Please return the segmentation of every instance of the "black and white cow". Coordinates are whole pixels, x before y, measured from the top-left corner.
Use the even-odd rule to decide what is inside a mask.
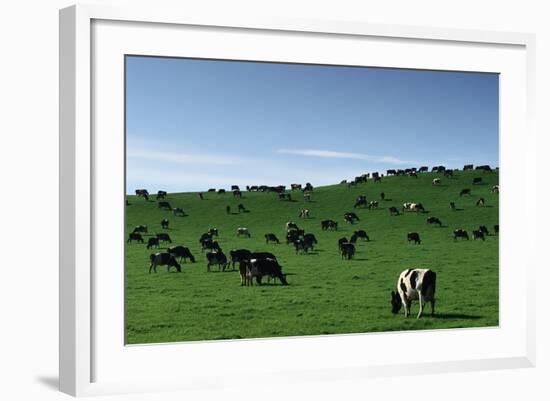
[[[211,266],[216,265],[218,265],[219,269],[225,271],[226,268],[228,264],[227,258],[225,254],[220,250],[219,250],[215,252],[210,252],[206,254],[207,260],[208,261],[207,266],[207,271],[211,271]]]
[[[238,237],[243,236],[250,238],[251,236],[250,232],[249,232],[248,228],[243,227],[239,227],[237,230],[237,235]]]
[[[135,233],[147,233],[148,231],[148,229],[146,225],[139,225],[135,227],[133,231]]]
[[[291,190],[300,190],[302,189],[302,185],[300,184],[291,184]]]
[[[301,209],[298,217],[300,218],[304,218],[305,219],[310,217],[310,210],[308,209]]]
[[[201,252],[205,250],[214,251],[218,251],[220,250],[220,246],[218,242],[211,239],[207,239],[202,242]]]
[[[367,199],[365,195],[359,195],[356,199],[354,206],[354,208],[363,207],[363,206],[367,206]]]
[[[158,200],[161,199],[165,199],[167,196],[167,192],[162,190],[159,190],[157,193],[156,199]]]
[[[425,212],[425,210],[422,204],[420,203],[405,202],[402,207],[402,211],[422,212]]]
[[[476,202],[476,206],[483,206],[481,207],[485,206],[485,202],[484,198],[480,197],[482,198],[479,198]]]
[[[267,258],[269,259],[252,259],[246,262],[241,262],[240,273],[243,266],[245,270],[245,285],[252,285],[254,277],[258,285],[261,285],[263,276],[274,277],[279,279],[282,285],[288,285],[285,274],[282,273],[282,268],[276,260]],[[241,285],[243,275],[241,274]]]
[[[482,182],[482,178],[480,177],[476,177],[474,178],[473,179],[472,184],[481,184]]]
[[[484,232],[478,229],[472,231],[473,235],[473,239],[475,240],[478,239],[482,239],[480,240],[485,241],[485,237]]]
[[[188,257],[192,263],[195,263],[196,261],[194,257],[190,251],[189,248],[182,246],[177,246],[173,247],[168,247],[167,252],[171,254],[175,257],[180,259],[180,263],[183,259],[183,262],[187,262]]]
[[[379,204],[378,201],[372,200],[374,201],[370,201],[368,205],[368,209],[370,210],[375,209],[377,209]]]
[[[169,227],[169,220],[165,218],[161,222],[161,228],[164,229],[168,229]]]
[[[467,231],[463,229],[455,229],[453,232],[455,242],[458,238],[462,238],[468,240],[469,240],[469,237]]]
[[[487,227],[484,225],[480,225],[479,227],[479,231],[484,232],[482,233],[486,236],[489,236],[489,232]]]
[[[236,263],[240,263],[242,261],[247,261],[251,259],[251,254],[252,254],[249,250],[245,249],[236,249],[230,251],[230,262],[232,265],[233,269],[235,269],[235,265]]]
[[[278,244],[280,243],[280,242],[276,236],[276,235],[272,233],[267,233],[269,234],[265,234],[266,244],[270,242],[274,242]]]
[[[157,266],[162,266],[166,265],[169,272],[170,267],[175,267],[178,272],[181,272],[181,265],[177,262],[175,257],[169,253],[157,253],[155,254],[150,255],[151,266],[150,264],[149,274],[153,269],[155,273],[157,272]]]
[[[342,249],[342,244],[347,243],[350,241],[345,237],[343,237],[338,240],[338,249],[341,253]]]
[[[420,235],[416,232],[410,232],[408,233],[407,234],[407,240],[410,244],[411,241],[414,241],[414,244],[421,244],[421,242]]]
[[[471,195],[471,189],[467,188],[463,189],[462,189],[459,194],[460,197],[464,195]]]
[[[432,181],[432,185],[440,185],[441,183],[441,179],[439,178],[434,178]]]
[[[494,185],[491,190],[492,193],[497,193],[498,195],[499,191],[499,185]]]
[[[474,166],[473,168],[473,164],[466,164],[468,165],[464,165],[463,170],[464,171],[473,170]]]
[[[419,310],[417,318],[421,318],[426,301],[431,303],[431,314],[433,317],[435,310],[436,274],[436,273],[429,269],[413,269],[404,270],[400,275],[397,282],[397,292],[392,291],[391,296],[392,313],[397,314],[403,305],[405,312],[405,317],[409,316],[413,299],[419,301]]]
[[[335,232],[338,228],[338,224],[336,221],[328,219],[329,220],[325,220],[321,221],[321,229],[324,230],[335,230]]]
[[[133,232],[128,234],[130,235],[129,236],[127,242],[130,243],[135,240],[136,241],[140,243],[144,243],[143,237],[142,237],[141,233]]]
[[[360,221],[359,217],[354,213],[352,212],[348,212],[344,214],[344,222],[352,224],[356,222],[356,221]]]
[[[173,214],[176,216],[184,216],[186,215],[183,209],[184,208],[177,207],[175,208],[173,208]]]
[[[169,202],[165,201],[159,201],[158,204],[158,208],[170,211],[172,208]]]
[[[217,238],[219,235],[219,230],[216,228],[209,228],[207,232],[207,234],[208,234],[212,237],[216,236]]]

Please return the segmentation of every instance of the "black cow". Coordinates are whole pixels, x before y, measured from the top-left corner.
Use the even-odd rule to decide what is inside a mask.
[[[219,235],[218,229],[216,228],[209,228],[208,232],[207,230],[207,235],[208,233],[211,237],[215,236],[218,237]]]
[[[442,225],[442,223],[439,218],[435,217],[429,217],[426,222],[428,223],[426,224],[437,224],[440,228]]]
[[[156,234],[156,236],[160,242],[164,242],[166,241],[170,243],[172,243],[172,241],[170,237],[167,233],[158,233],[160,234]]]
[[[370,241],[370,239],[366,231],[364,230],[356,230],[353,235],[355,235],[357,239],[363,239],[367,241]]]
[[[270,259],[277,260],[276,256],[269,252],[252,252],[249,259]]]
[[[237,185],[232,185],[231,188],[232,191],[238,190],[236,191],[240,190],[239,186]]]
[[[167,196],[167,192],[165,191],[159,190],[157,193],[156,199],[158,200],[161,199],[165,199]]]
[[[169,220],[165,218],[161,222],[161,228],[164,229],[168,229],[169,227]]]
[[[166,210],[172,210],[172,208],[169,202],[165,201],[159,201],[158,204],[158,208]]]
[[[453,175],[453,170],[447,169],[444,172],[444,176],[447,177],[452,177]]]
[[[202,244],[201,251],[208,250],[213,251],[217,251],[221,250],[219,245],[218,242],[211,239],[209,240],[205,240]]]
[[[297,230],[289,230],[286,235],[286,244],[294,243],[298,240],[300,239],[300,232]]]
[[[199,243],[202,245],[205,241],[212,240],[213,236],[212,233],[208,232],[202,234],[199,240]]]
[[[135,233],[147,233],[148,231],[148,229],[146,225],[138,225],[140,226],[136,226],[133,231]]]
[[[231,213],[231,208],[228,204],[228,206],[226,206],[226,213],[229,214]]]
[[[235,197],[242,198],[242,192],[239,190],[234,190],[233,192],[233,196]]]
[[[274,277],[279,279],[282,285],[288,285],[286,277],[282,272],[282,268],[276,260],[272,259],[252,259],[246,263],[246,273],[249,278],[249,283],[252,284],[252,279],[256,277],[257,284],[261,285],[262,280],[263,276]]]
[[[246,261],[250,260],[251,256],[251,252],[249,250],[245,249],[238,249],[234,250],[230,250],[230,261],[232,264],[233,269],[235,269],[235,263],[238,263],[242,261]]]
[[[322,230],[337,230],[338,228],[338,223],[335,221],[328,219],[330,220],[325,220],[321,221],[321,226]]]
[[[462,189],[459,194],[459,196],[467,195],[471,195],[471,190],[467,188],[466,189]]]
[[[479,238],[480,239],[484,241],[485,241],[485,236],[483,232],[483,231],[479,230],[474,230],[472,231],[473,235],[473,239],[475,240]]]
[[[418,169],[418,172],[424,173],[422,172],[428,172],[428,166],[422,166]]]
[[[468,165],[464,165],[463,170],[465,171],[469,170],[473,170],[473,164],[466,164]]]
[[[482,182],[482,178],[480,177],[474,177],[472,182],[474,185],[477,184],[481,184]]]
[[[181,272],[181,265],[177,261],[175,257],[169,253],[158,253],[150,255],[151,264],[149,271],[150,274],[152,269],[156,273],[157,266],[161,266],[166,265],[169,272],[170,267],[175,267],[178,272]]]
[[[175,257],[180,258],[180,262],[181,262],[183,258],[183,261],[186,262],[188,257],[192,263],[195,263],[196,261],[194,257],[191,253],[189,249],[189,248],[182,246],[176,246],[174,247],[168,247],[167,252],[171,254]]]
[[[298,239],[294,241],[295,250],[297,255],[299,252],[306,253],[313,248],[311,241],[307,241],[304,239]]]
[[[453,232],[455,242],[458,238],[462,238],[468,240],[469,240],[469,237],[467,232],[465,231],[467,230],[459,229],[455,229]]]
[[[380,194],[380,198],[383,202],[385,198],[385,193],[383,192],[381,192]]]
[[[394,169],[388,169],[386,174],[389,176],[392,175],[396,175],[396,170]]]
[[[173,208],[173,214],[177,216],[179,215],[180,216],[185,216],[185,213],[183,209],[178,207],[177,208]]]
[[[271,233],[267,233],[269,234],[265,234],[266,244],[270,242],[274,242],[278,244],[280,243],[278,239],[275,234]]]
[[[215,188],[211,188],[206,191],[208,192],[216,192],[216,189]]]
[[[338,240],[338,248],[341,252],[342,248],[342,244],[347,243],[349,242],[347,238],[345,237],[343,237]]]
[[[390,213],[390,215],[399,215],[400,213],[397,207],[393,206],[392,206],[388,209]]]
[[[147,249],[150,249],[154,247],[158,248],[159,246],[159,239],[155,237],[149,237],[148,240]]]
[[[211,271],[210,267],[217,264],[219,268],[219,270],[222,270],[222,268],[224,272],[228,264],[226,255],[220,250],[219,250],[215,252],[210,252],[206,254],[207,260],[208,261],[207,266],[207,271]]]
[[[317,244],[318,242],[314,234],[310,233],[306,234],[303,237],[305,241],[309,241],[312,245],[312,250],[313,248],[313,244]]]
[[[354,257],[355,253],[355,246],[351,243],[342,243],[341,246],[341,255],[342,259],[345,259],[350,260]]]
[[[218,192],[218,194],[225,194],[226,192],[226,190],[224,189],[219,189]]]
[[[291,195],[290,193],[280,193],[279,192],[278,197],[280,200],[285,200],[290,201],[292,200]]]
[[[363,206],[367,206],[367,199],[365,195],[359,195],[356,199],[354,206],[354,208],[357,208]]]
[[[489,165],[479,165],[481,166],[476,166],[475,170],[482,170],[488,172],[492,172],[492,170]]]
[[[407,234],[407,240],[410,244],[411,241],[414,241],[414,244],[421,244],[421,240],[419,234],[416,232],[410,232],[408,233]]]
[[[360,220],[358,216],[354,213],[353,212],[349,212],[344,214],[344,218],[345,222],[352,224]]]
[[[135,192],[136,195],[139,196],[149,195],[148,190],[144,189],[136,189]]]
[[[480,225],[479,227],[479,231],[483,232],[484,235],[488,236],[489,234],[489,232],[486,226],[484,225]]]
[[[144,241],[142,236],[140,233],[132,232],[133,233],[129,233],[129,236],[127,242],[131,243],[134,240],[140,243],[144,243]]]

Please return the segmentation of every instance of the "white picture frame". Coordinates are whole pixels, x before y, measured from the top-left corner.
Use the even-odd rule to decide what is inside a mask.
[[[535,178],[523,172],[535,170],[536,139],[532,126],[534,75],[534,36],[529,34],[370,24],[361,22],[300,20],[272,18],[261,18],[237,20],[218,15],[187,15],[180,10],[79,5],[60,10],[60,390],[74,396],[101,394],[203,388],[239,385],[231,379],[209,374],[199,365],[202,359],[235,365],[234,370],[247,373],[250,380],[267,372],[285,380],[322,380],[346,377],[360,378],[415,373],[451,372],[535,366],[534,272],[536,263],[532,256],[517,258],[520,252],[529,255],[536,211],[531,205],[512,215],[510,205],[527,205],[525,191],[511,191],[506,188],[522,188]],[[160,55],[216,55],[220,58],[230,58],[243,49],[242,59],[280,58],[288,61],[308,57],[317,62],[331,62],[324,55],[306,54],[299,47],[320,39],[328,43],[337,39],[340,43],[328,57],[337,57],[351,64],[365,65],[365,61],[353,58],[350,49],[365,42],[375,54],[384,55],[378,62],[380,66],[437,69],[477,70],[502,73],[504,89],[501,93],[501,227],[501,262],[508,267],[521,266],[521,272],[513,282],[505,267],[501,283],[501,324],[499,328],[357,335],[209,342],[125,348],[117,320],[123,311],[117,307],[106,313],[104,300],[120,306],[123,290],[117,262],[112,277],[94,270],[117,251],[99,244],[104,240],[121,247],[117,230],[110,234],[100,231],[104,221],[116,221],[121,215],[105,211],[110,202],[123,207],[122,193],[116,198],[124,155],[119,137],[123,89],[120,85],[120,71],[109,69],[124,53]],[[381,349],[410,337],[423,344],[434,344],[434,350],[448,342],[480,343],[479,349],[457,346],[456,353],[423,359],[404,353],[386,360],[382,354],[356,352],[341,356],[343,349],[367,349],[370,342]],[[189,360],[185,380],[159,372],[144,379],[130,369],[137,364],[169,367],[175,352]],[[160,40],[180,33],[198,38],[201,48],[182,49]],[[404,65],[400,53],[382,50],[395,45],[405,53],[412,47],[421,54],[413,65]],[[208,37],[232,39],[223,51],[210,44]],[[259,354],[270,357],[271,368],[261,365]],[[449,56],[435,63],[434,52]],[[106,172],[113,172],[113,182],[105,183]],[[250,34],[249,49],[235,37],[247,39]],[[322,360],[314,357],[321,348],[325,352]],[[258,36],[267,45],[267,49],[258,47]],[[287,53],[276,56],[276,49],[283,47]],[[460,53],[465,55],[464,63],[460,64]],[[521,238],[512,231],[522,231]],[[488,342],[483,352],[482,341]],[[106,146],[106,138],[114,141]],[[141,38],[140,44],[130,43]],[[97,296],[99,287],[103,295]]]

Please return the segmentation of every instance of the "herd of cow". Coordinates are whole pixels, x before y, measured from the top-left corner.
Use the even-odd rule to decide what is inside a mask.
[[[218,228],[211,228],[200,236],[201,253],[206,251],[207,269],[208,273],[214,265],[221,271],[238,266],[241,285],[245,286],[252,285],[254,280],[260,285],[265,275],[268,281],[278,279],[282,285],[289,285],[275,254],[268,252],[252,252],[246,249],[232,249],[227,257],[216,240],[219,235]],[[429,269],[407,269],[400,274],[397,283],[397,292],[392,291],[391,298],[392,312],[397,313],[404,305],[405,317],[409,315],[412,300],[418,300],[420,305],[418,317],[422,315],[425,301],[431,303],[432,315],[434,311],[436,274]],[[158,252],[150,255],[149,273],[156,272],[158,266],[166,266],[169,271],[172,267],[181,273],[181,263],[189,259],[193,264],[197,261],[187,246],[168,246],[165,252]],[[285,223],[286,244],[294,247],[297,254],[311,252],[318,242],[313,233],[307,233],[291,220]],[[364,230],[355,230],[349,239],[345,237],[339,238],[337,246],[343,260],[350,260],[355,257],[357,240],[370,241],[368,233]],[[407,212],[427,213],[421,202],[404,202],[400,211],[395,205],[388,208],[391,217]],[[247,186],[247,191],[276,192],[280,199],[291,199],[289,194],[285,192],[286,186]],[[147,249],[157,248],[164,243],[173,243],[168,233],[159,233],[148,237]],[[167,196],[166,191],[158,191],[157,198],[159,208],[171,211],[176,215],[186,215],[182,208],[174,208],[165,200]],[[146,225],[138,225],[129,234],[127,242],[144,243],[143,234],[149,232]],[[353,208],[378,209],[378,201],[367,201],[366,195],[358,195]],[[429,167],[423,166],[418,169],[394,170],[387,170],[386,175],[406,175],[417,177],[417,173],[427,172]],[[379,182],[385,176],[376,172],[357,177],[347,186],[351,187],[372,178],[373,182]],[[480,239],[484,241],[490,232],[484,224],[472,231],[473,240]],[[321,220],[321,231],[338,231],[338,221],[329,219]],[[314,187],[308,182],[303,189],[300,184],[291,184],[291,190],[302,190],[309,199]],[[342,216],[345,223],[354,224],[360,220],[355,212],[347,212]],[[468,232],[462,228],[458,228],[453,231],[454,240],[460,239],[469,240]],[[416,244],[421,244],[420,234],[416,232],[407,232],[407,241]],[[448,177],[453,175],[453,171],[441,166],[434,166],[432,172],[442,173]],[[236,231],[237,237],[251,237],[250,229],[239,226]],[[275,233],[265,233],[266,244],[280,242]],[[433,215],[426,219],[426,224],[442,226],[441,220]],[[135,194],[148,200],[150,195],[147,190],[139,189]],[[299,214],[299,218],[309,218],[310,209],[302,209]],[[242,197],[239,186],[231,186],[234,196]],[[169,229],[169,220],[165,218],[159,223],[163,229]],[[476,167],[476,170],[492,172],[491,168],[485,165]],[[466,188],[460,191],[459,196],[471,195],[470,189]],[[433,178],[432,185],[441,185],[441,178]],[[485,200],[481,198],[476,202],[476,206],[485,206]],[[499,193],[499,188],[497,184],[490,189],[494,193]],[[482,182],[482,178],[476,177],[473,181],[474,185]],[[224,193],[224,190],[209,189],[208,192]],[[500,231],[497,223],[493,228],[495,235]],[[465,165],[464,170],[473,170],[473,165]],[[450,209],[456,210],[454,202],[450,202]],[[386,199],[383,191],[380,195],[381,200]],[[239,212],[246,209],[240,204]],[[202,192],[199,197],[203,199]]]

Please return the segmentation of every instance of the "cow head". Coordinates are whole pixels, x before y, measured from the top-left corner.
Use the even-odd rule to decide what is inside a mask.
[[[402,301],[400,296],[399,295],[399,294],[392,290],[391,295],[392,314],[397,314],[400,310],[402,305]]]

